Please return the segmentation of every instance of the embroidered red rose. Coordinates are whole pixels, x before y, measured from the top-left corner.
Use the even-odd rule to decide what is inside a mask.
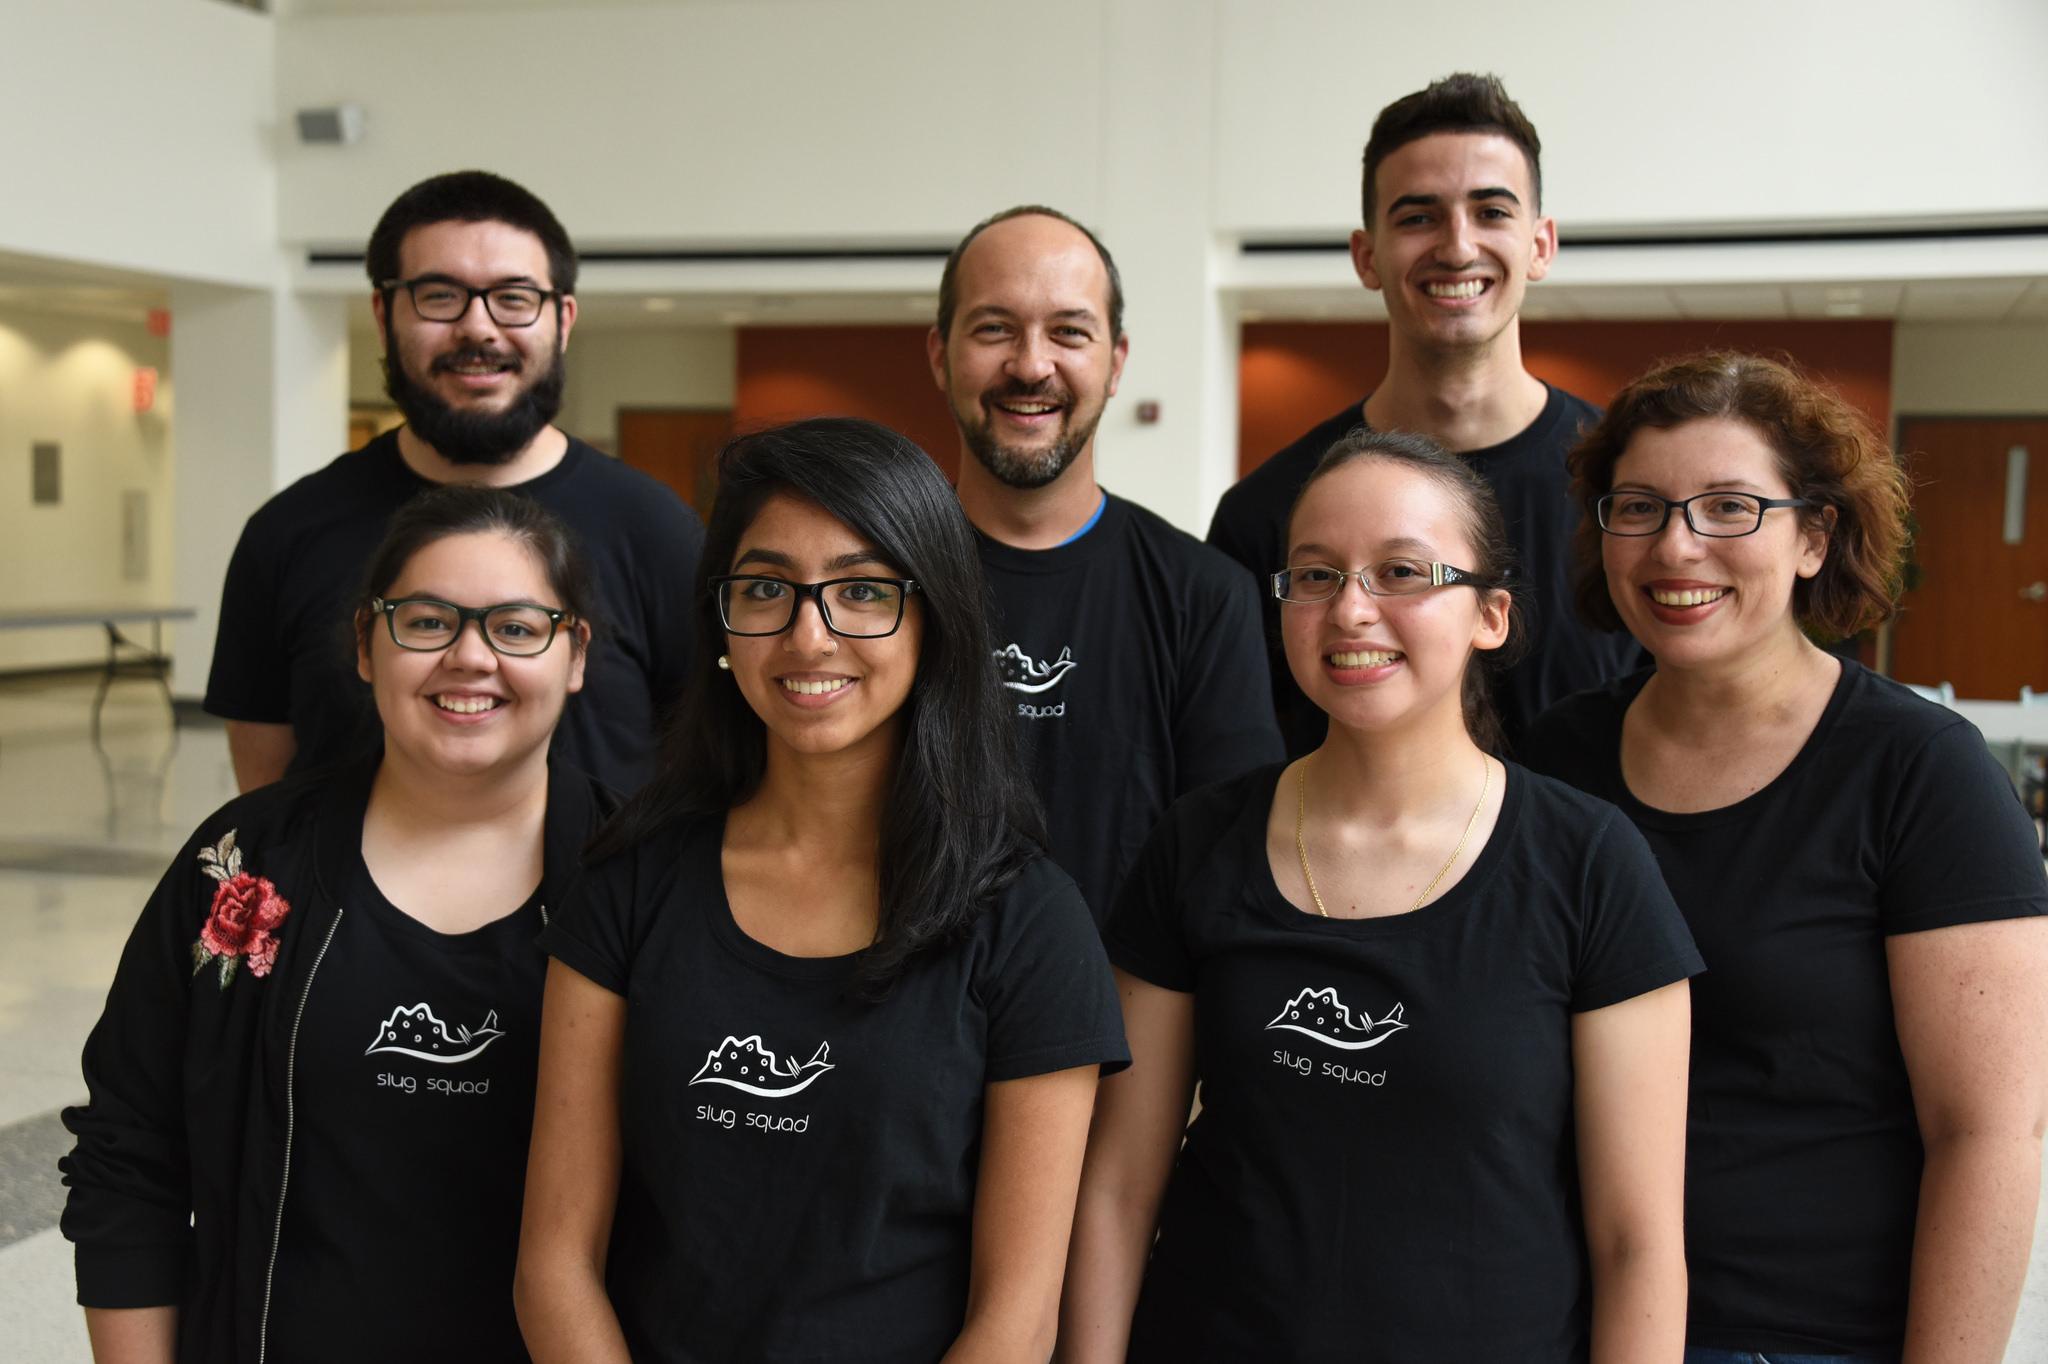
[[[243,852],[235,846],[235,831],[229,831],[216,845],[199,849],[202,872],[219,882],[206,920],[192,949],[195,975],[210,962],[219,961],[219,988],[227,989],[241,961],[246,958],[253,976],[265,977],[274,965],[278,948],[277,932],[291,908],[270,880],[242,871]]]
[[[214,896],[208,921],[201,930],[200,941],[209,951],[219,955],[250,955],[257,941],[268,937],[281,922],[289,907],[269,880],[242,873],[233,876],[219,885]]]

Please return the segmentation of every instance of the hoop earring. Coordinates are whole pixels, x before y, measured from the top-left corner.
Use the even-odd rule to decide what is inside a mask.
[[[717,658],[716,662],[718,669],[726,671],[730,671],[731,667],[729,656],[721,653]]]

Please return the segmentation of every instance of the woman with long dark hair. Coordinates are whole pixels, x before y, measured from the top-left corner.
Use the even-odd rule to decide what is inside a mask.
[[[1098,1071],[1127,1058],[1093,919],[1067,877],[1042,857],[1040,823],[1000,697],[986,629],[987,602],[969,526],[937,468],[915,445],[869,422],[823,418],[741,437],[726,448],[703,561],[695,674],[657,775],[607,832],[573,904],[553,926],[539,1098],[516,1295],[530,1348],[543,1360],[1042,1359],[1050,1344],[1071,1212]]]
[[[1106,939],[1122,993],[1133,1066],[1100,1087],[1062,1312],[1060,1358],[1071,1361],[1514,1360],[1521,1364],[1676,1364],[1683,1332],[1684,1274],[1679,1223],[1688,978],[1700,963],[1640,837],[1614,809],[1494,757],[1485,660],[1511,645],[1517,624],[1501,513],[1485,481],[1425,437],[1359,431],[1336,443],[1305,486],[1290,517],[1287,561],[1273,577],[1289,665],[1305,694],[1329,715],[1328,738],[1313,754],[1184,797],[1154,835],[1121,896]],[[1202,1111],[1186,1124],[1197,1076]]]
[[[537,503],[501,490],[450,486],[421,494],[398,511],[368,567],[352,625],[359,672],[371,686],[385,735],[382,752],[350,766],[305,774],[243,795],[206,821],[167,871],[131,936],[83,1060],[90,1101],[64,1114],[78,1145],[63,1163],[70,1189],[62,1230],[76,1244],[78,1290],[98,1364],[255,1364],[262,1361],[524,1361],[509,1290],[538,1054],[544,957],[533,942],[613,799],[583,775],[548,763],[548,747],[568,694],[580,688],[592,627],[587,579],[565,529]]]
[[[1894,612],[1908,532],[1908,479],[1885,442],[1844,399],[1788,367],[1760,357],[1718,352],[1663,364],[1625,388],[1570,459],[1588,514],[1575,549],[1579,607],[1601,629],[1624,624],[1655,660],[1653,668],[1556,705],[1527,736],[1530,763],[1622,808],[1649,842],[1710,966],[1696,990],[1685,1219],[1691,1280],[1689,1362],[1805,1358],[1969,1364],[2002,1359],[2029,1260],[2048,1101],[2048,889],[2032,824],[1971,723],[1811,641],[1846,638]]]

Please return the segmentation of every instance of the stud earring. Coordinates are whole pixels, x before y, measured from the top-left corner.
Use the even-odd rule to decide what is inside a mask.
[[[731,663],[728,655],[722,654],[717,657],[716,663],[719,669],[727,671],[731,670]]]

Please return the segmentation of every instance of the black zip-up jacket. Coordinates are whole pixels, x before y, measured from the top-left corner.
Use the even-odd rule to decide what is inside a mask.
[[[262,1364],[271,1274],[289,1175],[295,1028],[325,945],[343,916],[376,761],[293,778],[237,797],[202,824],[157,885],[123,951],[104,1013],[88,1039],[82,1059],[89,1101],[62,1114],[77,1143],[60,1165],[70,1190],[60,1226],[74,1246],[79,1303],[95,1308],[179,1307],[178,1360],[194,1364]],[[262,977],[243,959],[223,990],[217,960],[195,969],[195,949],[218,887],[200,850],[217,850],[230,830],[245,874],[267,878],[291,908],[276,933],[276,961]],[[553,904],[577,869],[580,850],[617,801],[606,789],[559,763],[550,769],[541,904]]]

